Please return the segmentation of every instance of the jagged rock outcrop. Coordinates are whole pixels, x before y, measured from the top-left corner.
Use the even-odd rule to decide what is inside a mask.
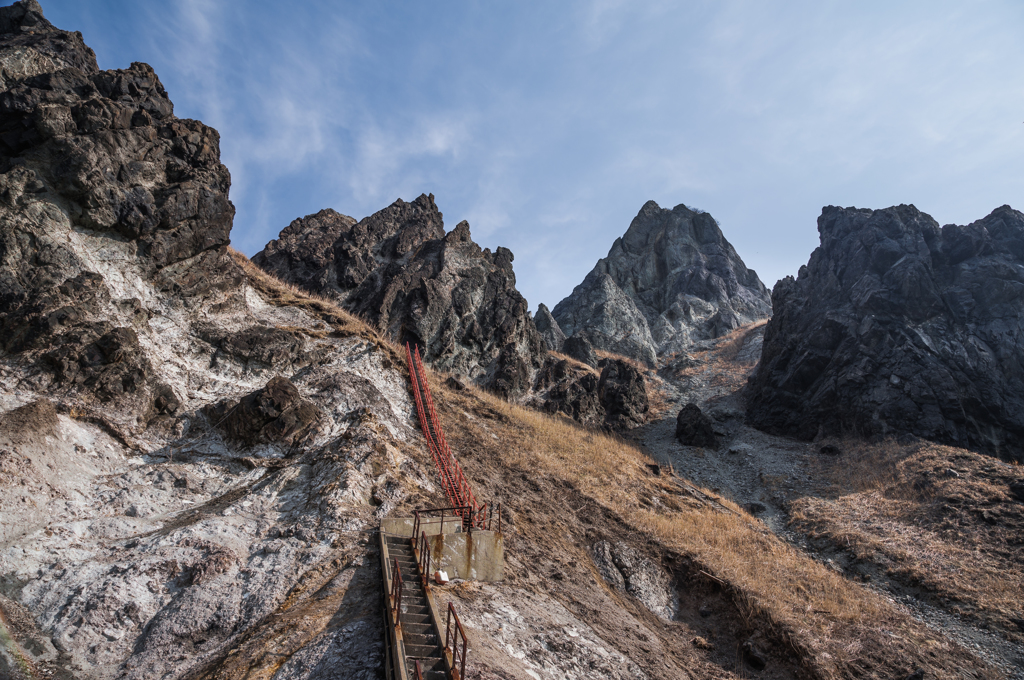
[[[316,405],[302,397],[297,387],[287,378],[276,376],[262,388],[244,396],[240,401],[226,400],[207,410],[208,418],[231,438],[249,445],[264,443],[279,443],[292,446],[313,434],[321,414]]]
[[[309,291],[324,294],[337,289],[351,290],[351,284],[339,286],[337,262],[344,261],[347,255],[342,246],[349,242],[348,238],[358,220],[329,209],[325,209],[315,214],[296,219],[281,232],[278,238],[269,242],[263,251],[254,256],[253,261],[266,270],[279,275],[287,274],[289,281]]]
[[[538,371],[533,388],[534,405],[550,413],[562,413],[585,425],[620,431],[632,429],[646,422],[650,409],[650,401],[645,378],[638,369],[619,359],[603,359],[597,364],[600,372],[589,366],[548,355],[543,367]]]
[[[212,261],[224,255],[234,210],[227,196],[230,178],[220,161],[218,132],[196,121],[177,119],[159,79],[148,65],[134,62],[127,70],[100,71],[81,34],[57,30],[44,18],[39,4],[31,0],[0,9],[0,286],[0,346],[6,352],[45,355],[41,365],[56,384],[74,388],[82,395],[132,411],[143,423],[175,412],[181,399],[157,375],[140,350],[136,329],[153,316],[145,301],[121,281],[105,281],[101,273],[115,262],[187,294],[200,294],[237,269],[230,264],[209,267],[217,276],[187,274],[189,260],[201,255]],[[79,246],[87,241],[97,246],[92,256]]]
[[[601,402],[598,390],[599,384],[599,375],[594,371],[575,366],[565,359],[558,360],[550,355],[537,375],[534,391],[542,397],[539,407],[550,413],[562,413],[582,424],[599,427],[604,424],[605,410]]]
[[[761,362],[748,391],[748,418],[753,425],[769,431],[811,438],[819,434],[857,433],[863,435],[910,434],[1018,459],[1024,457],[1024,287],[1024,215],[1006,205],[968,226],[942,226],[913,206],[903,205],[882,210],[826,207],[817,221],[821,242],[797,278],[787,277],[773,289],[774,315],[766,329]]]
[[[638,369],[626,362],[618,359],[603,359],[598,364],[601,371],[598,387],[599,398],[605,410],[605,420],[613,429],[625,430],[633,428],[645,423],[650,407],[645,378]]]
[[[405,381],[390,350],[344,331],[338,315],[316,315],[310,306],[281,307],[226,248],[234,210],[228,199],[230,176],[219,160],[219,133],[197,121],[178,119],[156,74],[145,64],[101,72],[81,35],[53,28],[34,0],[0,8],[0,585],[0,619],[0,676],[139,680],[190,676],[238,663],[229,653],[244,637],[260,628],[287,597],[301,592],[300,579],[316,579],[352,608],[344,623],[315,616],[295,628],[297,659],[308,651],[352,660],[345,672],[373,675],[381,665],[378,575],[373,547],[338,540],[339,532],[365,530],[373,519],[373,486],[419,487],[399,465],[426,479],[418,463],[397,448],[413,435]],[[240,403],[222,423],[203,417],[207,406]],[[274,468],[274,449],[289,448],[292,458]],[[338,633],[343,626],[362,628],[355,640]],[[280,371],[292,381],[271,380]],[[296,668],[289,677],[310,677]]]
[[[546,348],[550,351],[561,352],[563,344],[566,338],[564,334],[548,308],[545,304],[540,303],[536,314],[534,317],[534,322],[545,343]]]
[[[566,340],[563,346],[563,353],[572,358],[594,368],[598,367],[598,360],[593,347],[589,340],[585,334],[577,334]]]
[[[771,312],[769,293],[753,270],[748,270],[710,215],[679,205],[669,211],[648,200],[623,236],[615,241],[607,257],[601,259],[580,285],[551,312],[567,337],[583,330],[597,348],[631,357],[653,366],[656,355],[684,350],[695,340],[717,337],[741,325],[767,317]]]
[[[336,298],[348,309],[366,318],[401,342],[418,343],[425,361],[440,369],[463,375],[508,397],[518,396],[528,389],[531,376],[542,363],[543,344],[524,299],[516,290],[512,251],[499,247],[494,253],[473,243],[468,224],[463,220],[447,235],[433,196],[422,195],[411,203],[400,200],[358,223],[328,210],[294,222],[252,260],[281,279]],[[304,254],[316,250],[312,258]]]

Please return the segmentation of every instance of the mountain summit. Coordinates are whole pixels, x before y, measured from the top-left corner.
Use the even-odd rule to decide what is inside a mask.
[[[596,348],[627,355],[653,365],[656,355],[683,350],[697,340],[717,337],[744,324],[767,317],[772,312],[769,293],[754,271],[747,268],[710,214],[680,204],[671,210],[661,208],[653,201],[646,202],[623,236],[614,242],[608,256],[600,260],[580,285],[551,312],[565,336],[584,333]]]

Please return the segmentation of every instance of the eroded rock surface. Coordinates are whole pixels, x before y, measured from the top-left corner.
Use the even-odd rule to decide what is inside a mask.
[[[678,608],[678,598],[673,590],[670,577],[662,568],[634,548],[623,542],[611,543],[607,541],[601,541],[593,546],[593,558],[599,572],[607,583],[618,590],[626,592],[635,597],[652,612],[663,619],[672,620]]]
[[[679,205],[669,211],[648,200],[623,236],[615,241],[607,257],[601,259],[580,285],[551,312],[567,337],[584,331],[596,348],[627,356],[653,366],[657,355],[684,350],[696,340],[717,337],[744,324],[767,317],[772,311],[768,292],[753,270],[747,269],[733,247],[727,242],[715,220],[708,214]]]
[[[911,206],[903,205],[882,210],[826,207],[817,221],[821,242],[796,280],[789,276],[777,284],[773,292],[774,315],[766,329],[761,362],[750,386],[748,417],[756,427],[809,439],[820,433],[878,435],[906,433],[1021,460],[1024,455],[1024,363],[1024,215],[1006,205],[968,226],[943,225]]]
[[[623,430],[639,426],[646,421],[649,408],[649,398],[645,378],[638,369],[626,362],[618,359],[605,359],[598,362],[601,372],[598,387],[599,398],[605,410],[605,420],[612,428]]]

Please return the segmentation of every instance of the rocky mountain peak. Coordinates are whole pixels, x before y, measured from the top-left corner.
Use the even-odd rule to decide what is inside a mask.
[[[716,221],[708,214],[681,204],[670,210],[661,208],[655,201],[647,201],[633,220],[624,235],[614,241],[607,257],[602,258],[573,293],[557,305],[552,313],[567,336],[579,332],[588,334],[595,347],[625,354],[652,364],[657,354],[682,350],[696,340],[720,336],[738,326],[768,316],[771,310],[768,292],[753,270],[748,269],[723,235]]]
[[[512,252],[506,248],[482,249],[472,239],[469,223],[463,221],[446,234],[442,216],[432,195],[421,195],[411,203],[401,200],[357,222],[330,210],[295,221],[252,260],[278,277],[317,293],[331,296],[399,341],[419,344],[425,360],[442,369],[466,376],[507,396],[518,395],[529,389],[531,374],[542,362],[543,343],[523,298],[516,289]]]
[[[1024,434],[1024,370],[1019,359],[1024,340],[1024,214],[1004,206],[970,225],[942,225],[912,205],[902,205],[880,210],[826,207],[817,221],[821,242],[797,277],[781,280],[772,292],[775,314],[766,329],[762,360],[751,384],[748,416],[757,427],[809,438],[821,433],[899,434],[904,432],[1019,459],[1024,453],[1018,442]]]

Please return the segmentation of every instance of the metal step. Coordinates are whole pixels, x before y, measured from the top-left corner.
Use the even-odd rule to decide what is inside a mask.
[[[424,680],[447,680],[448,676],[446,672],[444,664],[440,658],[421,658],[407,657],[407,666],[411,675],[414,673],[415,661],[420,661],[420,666]]]
[[[429,613],[421,614],[408,614],[404,613],[400,616],[399,620],[402,625],[409,623],[418,624],[430,624],[430,617]]]
[[[439,646],[439,641],[438,636],[431,632],[425,635],[411,633],[407,627],[403,627],[403,639],[407,645],[428,646]]]
[[[436,635],[432,624],[426,624],[404,623],[403,626],[403,630],[408,634],[410,633],[416,635]]]
[[[440,658],[442,651],[441,646],[436,644],[428,645],[417,645],[406,642],[405,649],[407,657],[421,658],[430,657]]]

